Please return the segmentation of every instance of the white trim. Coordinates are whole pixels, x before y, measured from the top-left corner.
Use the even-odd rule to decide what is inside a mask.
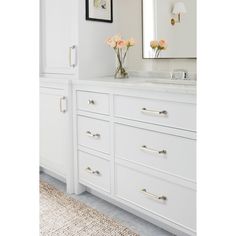
[[[60,174],[58,173],[56,173],[47,169],[46,167],[40,166],[40,171],[54,178],[59,180],[60,181],[64,183],[66,183],[66,178]]]

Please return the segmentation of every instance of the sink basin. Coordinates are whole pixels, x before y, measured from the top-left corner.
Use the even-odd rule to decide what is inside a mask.
[[[167,84],[182,85],[194,86],[196,85],[196,81],[194,80],[182,80],[166,79],[149,79],[144,81],[146,82],[144,83],[160,84]]]
[[[189,73],[189,75],[191,79],[172,79],[172,73],[170,72],[165,72],[147,71],[130,71],[129,76],[130,74],[130,77],[128,81],[127,79],[127,83],[130,83],[132,81],[136,83],[150,84],[154,84],[159,85],[157,84],[166,85],[195,86],[196,86],[196,74],[192,73]]]

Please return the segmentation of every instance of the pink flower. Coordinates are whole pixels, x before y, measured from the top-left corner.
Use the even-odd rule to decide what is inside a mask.
[[[117,53],[119,53],[123,51],[123,50],[127,51],[124,53],[124,56],[126,56],[128,49],[136,44],[135,40],[133,38],[127,39],[129,40],[122,39],[120,35],[116,34],[118,35],[113,35],[115,36],[110,37],[106,40],[106,44],[113,48],[116,52]],[[121,49],[122,50],[117,50],[117,49]]]
[[[127,46],[127,42],[126,41],[121,39],[122,40],[118,40],[117,42],[117,46],[116,44],[117,48],[121,48],[119,49],[126,47]]]
[[[150,46],[153,50],[154,49],[158,48],[159,45],[157,40],[154,40],[150,42]]]
[[[159,47],[158,48],[162,50],[163,50],[167,48],[167,44],[165,40],[160,40],[159,43]]]
[[[111,38],[116,42],[117,42],[121,40],[121,36],[119,35],[115,35]]]
[[[132,38],[131,38],[127,40],[127,46],[130,47],[134,46],[136,43],[134,39]]]
[[[116,43],[112,37],[108,38],[106,42],[110,47],[115,48],[116,47]]]

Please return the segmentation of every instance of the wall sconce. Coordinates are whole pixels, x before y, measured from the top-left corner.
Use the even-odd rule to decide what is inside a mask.
[[[176,19],[172,18],[171,20],[171,24],[174,25],[176,24],[174,23],[180,23],[180,18],[181,14],[183,14],[187,12],[186,9],[185,4],[182,2],[179,2],[175,3],[175,4],[172,11],[173,14],[178,15],[178,19]]]

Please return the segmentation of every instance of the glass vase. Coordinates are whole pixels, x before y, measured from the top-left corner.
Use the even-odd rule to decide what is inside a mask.
[[[129,77],[125,67],[126,58],[126,54],[123,58],[123,52],[124,51],[120,50],[117,55],[117,66],[116,71],[114,77],[117,79],[124,79]]]
[[[118,66],[115,73],[114,77],[118,79],[124,79],[129,77],[128,74],[128,73],[122,64]]]

